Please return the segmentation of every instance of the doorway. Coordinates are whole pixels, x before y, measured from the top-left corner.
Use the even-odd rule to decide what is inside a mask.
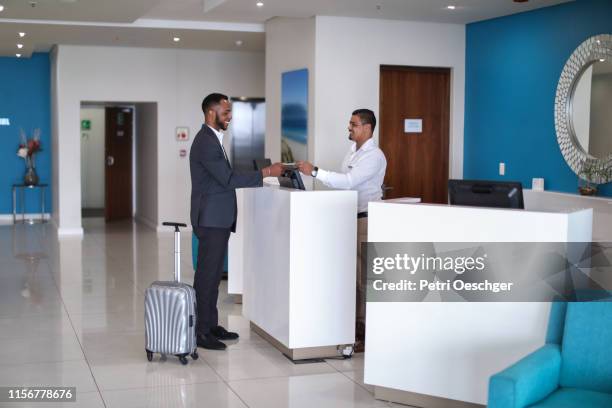
[[[107,222],[131,218],[133,214],[133,183],[134,165],[133,161],[134,153],[133,145],[134,141],[134,106],[111,106],[103,103],[95,104],[83,103],[81,107],[81,195],[82,217],[103,218]]]
[[[447,185],[449,177],[450,82],[450,68],[380,66],[380,109],[379,144],[387,159],[387,170],[385,178],[386,198],[411,197],[419,197],[425,203],[447,203],[448,199]]]
[[[105,127],[105,110],[104,106],[89,105],[83,105],[80,112],[81,146],[81,199],[82,217],[90,218],[95,217],[104,217],[104,207],[105,203],[104,190],[104,169],[105,165],[104,161]]]
[[[108,222],[131,218],[133,214],[132,206],[133,138],[134,116],[132,107],[105,107],[105,121],[106,125],[105,136],[105,220]]]

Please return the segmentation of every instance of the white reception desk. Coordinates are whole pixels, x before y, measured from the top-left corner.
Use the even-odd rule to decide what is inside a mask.
[[[612,198],[608,197],[584,196],[575,194],[547,191],[538,191],[524,188],[523,192],[526,209],[537,211],[563,211],[568,212],[583,208],[593,208],[593,241],[608,242],[612,242]]]
[[[333,356],[337,355],[337,345],[354,344],[355,334],[355,285],[357,192],[351,191],[302,191],[270,186],[241,190],[240,239],[235,241],[230,249],[230,279],[232,275],[232,259],[243,271],[243,312],[255,330],[293,360]],[[237,255],[237,248],[242,248],[242,260]]]
[[[385,303],[367,302],[365,367],[364,383],[375,385],[376,398],[423,407],[460,407],[486,403],[489,377],[540,347],[544,342],[550,303]],[[547,242],[590,241],[592,233],[592,209],[558,212],[545,212],[418,204],[400,204],[379,202],[369,204],[369,222],[368,241],[375,242]]]

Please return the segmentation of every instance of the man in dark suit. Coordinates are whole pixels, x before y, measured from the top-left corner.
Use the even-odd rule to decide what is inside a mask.
[[[279,177],[283,169],[279,162],[260,171],[236,172],[232,169],[223,146],[223,133],[227,128],[232,118],[232,106],[227,96],[216,93],[207,96],[202,103],[205,123],[194,139],[190,153],[190,167],[192,187],[190,216],[193,229],[199,240],[197,268],[194,281],[197,303],[197,343],[199,347],[216,350],[223,350],[227,346],[219,340],[230,340],[239,338],[237,333],[229,332],[218,324],[218,312],[217,308],[218,290],[223,271],[223,265],[230,232],[235,232],[237,209],[235,188],[262,186],[264,177]]]

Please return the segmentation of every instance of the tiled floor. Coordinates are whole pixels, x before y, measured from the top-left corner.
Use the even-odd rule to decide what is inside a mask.
[[[350,360],[300,365],[294,365],[249,328],[249,322],[241,314],[241,306],[233,303],[223,282],[219,303],[221,324],[240,333],[240,341],[228,343],[228,351],[199,351],[202,358],[183,367],[175,357],[161,362],[159,356],[149,364],[144,351],[143,292],[153,280],[171,280],[173,264],[173,237],[171,233],[158,235],[149,228],[128,222],[105,225],[100,219],[84,219],[85,235],[83,239],[57,239],[53,228],[49,225],[0,226],[0,386],[45,385],[77,387],[77,402],[64,404],[68,407],[249,407],[253,408],[296,407],[388,407],[393,405],[373,399],[371,387],[363,384],[363,355],[358,355]],[[190,283],[193,279],[190,236],[183,233],[183,280]],[[26,407],[25,403],[9,404],[0,402],[0,406]],[[34,407],[63,406],[59,404],[36,403]]]

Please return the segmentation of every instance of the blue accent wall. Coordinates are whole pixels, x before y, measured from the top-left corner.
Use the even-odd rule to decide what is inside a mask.
[[[554,120],[554,105],[557,83],[565,63],[575,49],[587,38],[597,34],[612,33],[612,0],[579,0],[570,3],[466,25],[466,87],[464,165],[464,179],[520,180],[525,188],[531,188],[532,177],[544,177],[546,190],[577,193],[578,179],[566,163],[557,144]],[[600,195],[612,196],[612,183],[600,187]],[[499,176],[498,168],[499,162],[506,162],[506,176]]]
[[[11,126],[0,126],[0,214],[7,214],[12,212],[12,203],[11,186],[15,183],[22,183],[25,170],[25,161],[16,155],[19,144],[20,129],[23,129],[30,138],[34,129],[40,128],[42,150],[36,156],[35,163],[40,183],[51,184],[51,179],[50,74],[50,61],[48,53],[34,53],[31,58],[20,58],[0,57],[0,118],[8,118]],[[26,198],[26,213],[40,212],[40,201],[37,191],[27,191]],[[51,193],[50,186],[47,188],[46,211],[51,212]]]

